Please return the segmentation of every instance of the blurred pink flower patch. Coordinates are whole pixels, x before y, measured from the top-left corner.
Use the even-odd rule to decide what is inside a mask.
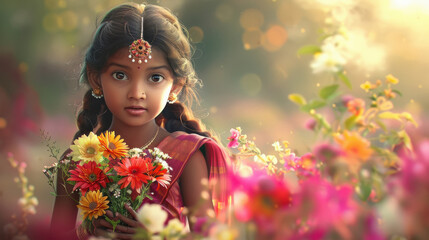
[[[231,128],[233,129],[230,130],[231,136],[227,138],[229,139],[227,140],[231,141],[228,143],[228,148],[237,148],[239,145],[238,138],[239,138],[241,133],[240,132],[239,130]]]

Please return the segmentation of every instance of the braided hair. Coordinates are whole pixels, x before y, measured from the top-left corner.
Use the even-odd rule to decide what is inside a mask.
[[[164,52],[175,78],[174,83],[182,87],[179,100],[172,104],[168,104],[155,120],[157,124],[165,128],[168,132],[181,131],[214,138],[201,122],[200,120],[194,117],[189,107],[196,98],[195,87],[202,84],[197,77],[191,61],[192,49],[188,39],[186,29],[181,25],[176,16],[167,9],[156,5],[143,5],[131,3],[118,6],[107,13],[99,25],[92,42],[86,53],[80,76],[80,83],[89,85],[88,74],[95,74],[99,77],[109,57],[121,48],[128,47],[131,42],[140,37],[141,29],[141,17],[144,17],[143,36],[152,46]],[[78,130],[75,135],[75,139],[96,129],[98,133],[108,130],[112,121],[112,114],[109,110],[103,98],[99,99],[91,97],[91,89],[84,95],[82,107],[77,116],[77,122]]]

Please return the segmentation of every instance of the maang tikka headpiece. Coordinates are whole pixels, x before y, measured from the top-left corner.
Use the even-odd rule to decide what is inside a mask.
[[[143,39],[143,17],[141,17],[141,32],[140,39],[135,40],[129,47],[129,54],[130,52],[129,58],[131,58],[133,63],[137,60],[137,61],[140,65],[141,64],[143,59],[147,64],[148,59],[152,59],[151,52],[151,46],[148,42]]]

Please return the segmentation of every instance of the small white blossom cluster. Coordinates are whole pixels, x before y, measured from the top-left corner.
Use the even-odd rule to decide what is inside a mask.
[[[160,163],[163,167],[163,168],[169,170],[167,171],[171,171],[172,169],[165,160],[171,158],[168,154],[164,153],[158,148],[155,147],[152,151],[151,149],[148,150],[151,155],[155,158],[154,162],[156,163]]]
[[[113,192],[113,194],[115,198],[119,198],[121,196],[121,192],[120,188],[118,184],[115,183],[113,184],[109,187],[109,190],[112,194]]]
[[[143,154],[143,150],[140,148],[133,148],[131,149],[130,149],[128,153],[130,157],[138,157],[142,152]]]

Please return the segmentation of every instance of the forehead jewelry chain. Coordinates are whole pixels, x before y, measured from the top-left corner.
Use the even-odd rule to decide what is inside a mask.
[[[141,148],[142,150],[146,149],[149,145],[153,143],[153,142],[156,138],[159,132],[160,127],[158,127],[156,132],[152,139],[142,147]]]
[[[152,58],[151,53],[151,46],[148,42],[143,39],[143,17],[141,17],[141,30],[140,39],[135,40],[129,47],[129,58],[132,59],[132,63],[133,62],[137,61],[140,65],[143,61],[146,63],[149,61],[147,60]]]

